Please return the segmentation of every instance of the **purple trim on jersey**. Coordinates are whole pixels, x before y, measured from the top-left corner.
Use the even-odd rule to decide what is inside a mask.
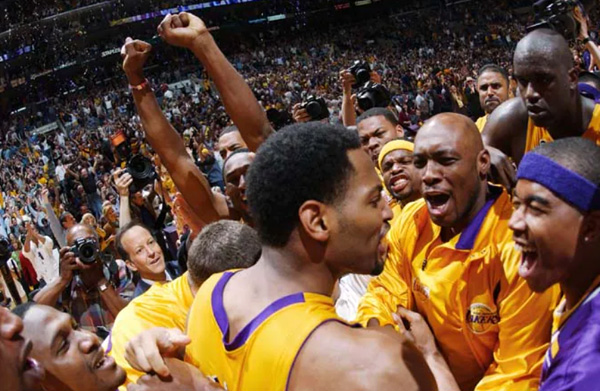
[[[564,167],[545,156],[536,153],[528,152],[524,157],[520,163],[517,175],[517,179],[526,179],[540,184],[548,189],[561,199],[584,212],[588,212],[594,210],[600,210],[600,188],[592,182],[580,175]]]
[[[359,324],[349,324],[339,319],[331,318],[332,319],[327,319],[318,324],[306,337],[302,343],[295,356],[289,371],[286,383],[285,391],[289,390],[289,386],[291,375],[299,355],[302,350],[307,342],[315,331],[323,325],[330,322],[337,322],[342,324],[346,326],[349,326],[353,328],[359,328],[363,327]]]
[[[550,347],[544,361],[541,382],[540,391],[588,391],[600,389],[600,382],[599,378],[600,370],[600,288],[597,288],[586,300],[569,318],[558,332],[558,351],[555,357],[551,358]]]
[[[107,349],[105,353],[107,355],[111,352],[112,348],[112,331],[111,331],[108,336],[108,342]]]
[[[461,235],[455,247],[457,250],[471,250],[480,231],[484,221],[490,209],[502,193],[502,187],[490,186],[490,197],[474,218],[464,230]]]
[[[216,285],[213,291],[211,298],[211,303],[213,311],[213,314],[222,333],[225,337],[228,327],[228,320],[222,304],[222,296],[225,286],[229,280],[234,274],[233,272],[225,272],[219,280]]]
[[[265,308],[238,333],[231,342],[226,342],[229,338],[229,324],[226,312],[223,303],[223,294],[225,286],[234,273],[227,271],[221,278],[215,287],[211,299],[214,316],[218,324],[223,336],[222,340],[226,350],[231,351],[241,347],[258,327],[272,315],[277,312],[291,305],[305,302],[304,294],[300,292],[283,297],[275,301]]]

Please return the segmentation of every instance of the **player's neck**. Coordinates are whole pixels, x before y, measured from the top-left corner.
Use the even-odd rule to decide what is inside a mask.
[[[487,200],[488,191],[488,187],[487,182],[481,184],[481,187],[478,192],[472,206],[469,211],[461,220],[451,227],[442,227],[441,231],[440,236],[443,242],[448,242],[457,235],[461,233],[471,222],[475,218],[479,212],[484,206]]]
[[[581,300],[583,296],[590,288],[594,281],[600,274],[600,258],[597,256],[598,252],[594,253],[590,253],[588,256],[580,255],[584,261],[580,267],[566,280],[560,283],[561,289],[566,299],[566,310],[570,310]]]
[[[563,116],[561,120],[547,129],[554,140],[568,137],[579,137],[584,134],[592,118],[595,105],[591,100],[587,102],[588,100],[582,97],[578,97],[567,114]]]
[[[323,262],[315,261],[311,261],[307,253],[300,253],[287,246],[283,248],[263,247],[261,258],[252,269],[251,273],[256,275],[261,284],[266,283],[269,288],[270,294],[281,297],[298,292],[311,292],[331,296],[336,279]]]

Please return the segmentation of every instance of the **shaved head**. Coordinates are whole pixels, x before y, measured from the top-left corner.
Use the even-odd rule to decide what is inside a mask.
[[[550,29],[537,29],[526,35],[517,45],[514,56],[514,61],[533,60],[546,62],[550,62],[555,66],[561,66],[565,70],[571,69],[574,65],[574,60],[568,43],[562,35],[555,31]]]
[[[84,237],[90,237],[90,235],[97,238],[97,234],[95,230],[90,226],[86,224],[77,224],[67,230],[66,235],[67,245],[71,245],[78,239]]]
[[[578,72],[574,65],[574,59],[567,42],[559,33],[548,29],[539,29],[531,32],[518,43],[514,56],[514,76],[518,84],[520,96],[528,110],[528,116],[536,126],[543,127],[556,132],[573,118],[578,116],[577,109],[580,99],[577,86],[578,80]]]
[[[461,153],[465,153],[472,152],[475,156],[484,149],[482,138],[474,122],[469,118],[463,115],[452,113],[443,113],[433,117],[429,120],[419,129],[415,142],[416,145],[418,139],[423,139],[429,137],[433,134],[442,134],[450,142],[455,141],[457,146]]]
[[[414,165],[419,172],[422,180],[421,191],[427,203],[430,216],[433,222],[441,227],[450,229],[451,236],[459,232],[466,226],[482,207],[486,200],[487,188],[487,175],[490,168],[490,154],[484,147],[480,133],[472,120],[460,114],[444,113],[435,116],[426,122],[418,132],[415,140]]]

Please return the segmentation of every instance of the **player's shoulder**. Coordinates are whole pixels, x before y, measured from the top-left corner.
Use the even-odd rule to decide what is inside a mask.
[[[498,107],[490,114],[482,134],[488,145],[494,146],[494,142],[500,138],[505,138],[517,134],[521,134],[526,128],[529,120],[527,110],[521,98],[517,97],[509,100],[505,102]]]
[[[340,322],[328,322],[315,330],[298,355],[294,368],[295,385],[301,385],[305,374],[319,372],[319,377],[322,377],[322,383],[313,389],[365,390],[374,389],[384,390],[393,389],[416,390],[424,384],[436,384],[421,354],[413,344],[392,329],[380,328],[362,328],[352,327]],[[293,386],[290,390],[303,388]]]

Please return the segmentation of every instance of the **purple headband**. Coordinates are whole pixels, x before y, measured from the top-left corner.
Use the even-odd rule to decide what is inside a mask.
[[[552,191],[558,197],[576,207],[582,211],[587,212],[594,210],[600,210],[600,188],[582,176],[562,166],[550,159],[542,155],[530,152],[525,155],[518,168],[517,179],[526,179],[540,184]]]
[[[592,99],[597,103],[600,102],[600,91],[590,85],[589,85],[585,83],[579,83],[578,86],[579,91],[581,95],[588,97]]]

